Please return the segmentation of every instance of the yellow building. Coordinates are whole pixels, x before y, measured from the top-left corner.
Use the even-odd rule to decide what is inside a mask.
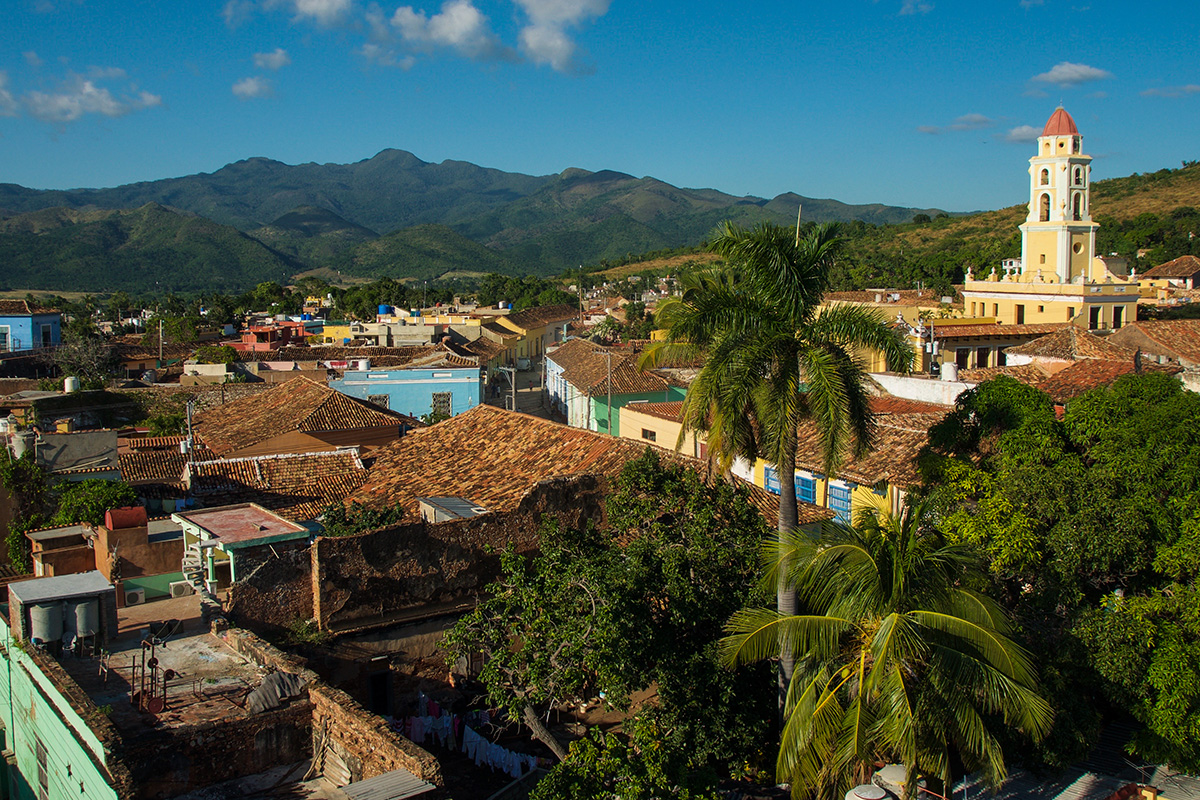
[[[1060,106],[1049,119],[1037,141],[1037,152],[1030,160],[1030,198],[1026,221],[1021,225],[1022,253],[1020,261],[1008,263],[979,278],[969,272],[962,292],[966,317],[993,317],[1002,324],[1034,324],[1072,322],[1092,330],[1116,329],[1135,319],[1139,287],[1130,277],[1124,259],[1097,256],[1095,238],[1098,226],[1090,216],[1091,157],[1082,152],[1082,138],[1072,117]]]
[[[621,437],[699,458],[707,458],[707,449],[702,439],[694,431],[689,431],[678,448],[680,433],[683,427],[681,418],[682,400],[667,402],[632,402],[619,409],[619,429]]]

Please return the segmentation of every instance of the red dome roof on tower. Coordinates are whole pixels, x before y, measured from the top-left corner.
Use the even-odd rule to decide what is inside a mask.
[[[1080,134],[1074,121],[1070,115],[1060,106],[1055,111],[1047,122],[1041,136],[1076,135]]]

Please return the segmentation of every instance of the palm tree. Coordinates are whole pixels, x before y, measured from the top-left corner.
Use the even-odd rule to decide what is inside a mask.
[[[828,286],[830,268],[841,244],[836,225],[818,226],[802,238],[798,229],[763,223],[748,231],[726,222],[715,234],[709,249],[724,256],[728,265],[683,276],[680,280],[683,293],[661,303],[656,318],[668,338],[645,349],[641,366],[658,366],[676,359],[703,358],[703,365],[683,401],[681,441],[689,430],[706,431],[709,453],[726,471],[737,456],[752,461],[760,455],[777,466],[781,490],[778,523],[781,536],[798,527],[795,469],[798,425],[806,418],[814,419],[822,435],[826,475],[832,474],[847,452],[869,449],[874,435],[863,368],[854,351],[871,348],[883,352],[891,370],[909,371],[913,352],[879,312],[856,306],[819,307]],[[789,653],[781,652],[780,711],[793,666]],[[777,589],[780,613],[795,613],[794,594],[781,584]]]
[[[777,778],[792,783],[794,794],[839,799],[851,786],[869,779],[876,763],[894,761],[907,765],[907,787],[913,788],[919,774],[950,784],[952,753],[970,770],[981,769],[994,784],[1005,775],[1004,757],[993,727],[1002,723],[1037,739],[1047,732],[1053,717],[1049,705],[1035,692],[1036,679],[1029,655],[1009,638],[1009,623],[999,605],[968,587],[981,584],[986,575],[976,555],[962,545],[949,544],[929,523],[924,507],[918,505],[893,518],[872,510],[859,516],[855,527],[828,523],[818,539],[789,533],[767,547],[772,571],[787,570],[786,579],[797,591],[804,613],[789,616],[770,609],[746,609],[732,616],[721,644],[726,663],[737,664],[773,657],[784,643],[799,659],[787,695],[787,715],[777,765]]]

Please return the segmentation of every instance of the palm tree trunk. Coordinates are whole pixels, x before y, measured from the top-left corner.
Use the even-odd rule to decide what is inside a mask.
[[[793,531],[799,526],[798,507],[795,485],[795,437],[786,449],[781,463],[777,465],[780,490],[778,533],[785,534]],[[785,639],[781,642],[780,665],[778,679],[778,707],[781,727],[786,721],[786,698],[795,665],[794,645]],[[787,580],[790,564],[784,563],[780,565],[777,587],[777,610],[781,615],[794,616],[797,612],[797,596]]]

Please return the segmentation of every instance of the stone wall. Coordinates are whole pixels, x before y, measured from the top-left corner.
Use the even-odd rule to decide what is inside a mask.
[[[548,480],[537,485],[510,514],[491,513],[468,519],[431,524],[422,521],[386,528],[353,537],[320,537],[311,546],[313,615],[322,629],[342,632],[360,629],[470,603],[498,573],[500,552],[511,543],[519,552],[536,548],[544,522],[554,520],[564,526],[583,526],[587,520],[603,523],[605,487],[601,478],[586,475]]]
[[[241,560],[244,552],[255,550],[247,555],[249,568],[245,570],[244,577],[230,587],[226,608],[227,615],[239,624],[267,634],[274,634],[287,628],[293,623],[313,619],[312,564],[308,543],[302,540],[295,543],[285,542],[282,550],[278,544],[274,553],[267,547],[247,548],[239,551],[239,570],[243,569]]]

